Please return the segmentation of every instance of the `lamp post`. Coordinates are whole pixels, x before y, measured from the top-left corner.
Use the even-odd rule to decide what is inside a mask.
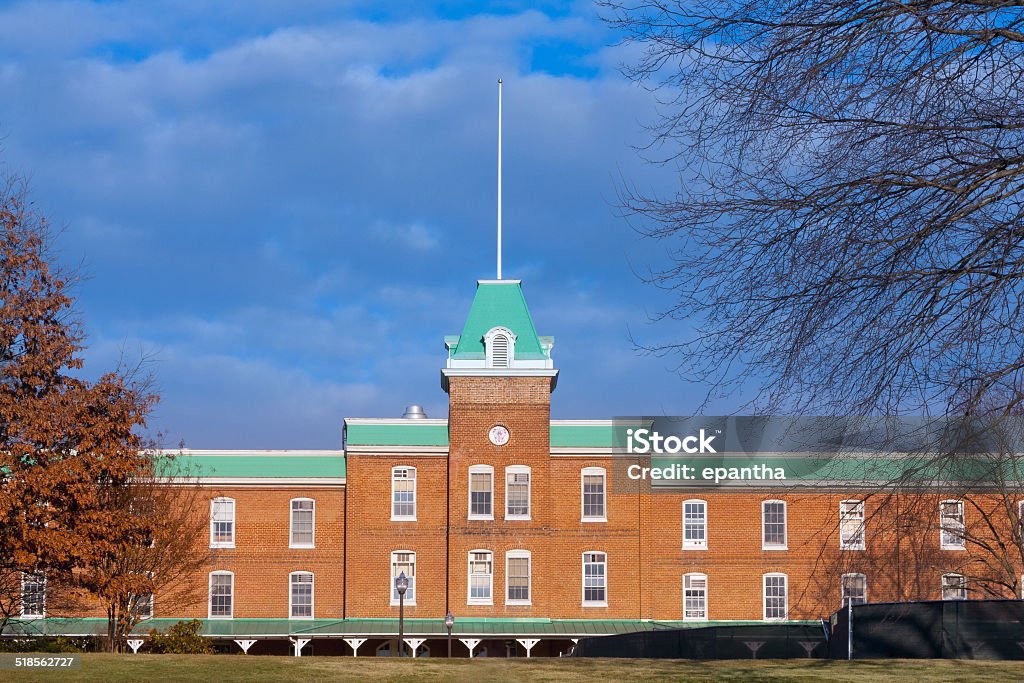
[[[448,658],[451,658],[452,654],[452,631],[455,620],[454,616],[449,610],[445,617],[444,621],[447,632],[447,638]]]
[[[400,605],[398,645],[398,657],[403,656],[404,644],[404,597],[409,585],[408,579],[403,570],[395,580],[395,588],[399,595]]]

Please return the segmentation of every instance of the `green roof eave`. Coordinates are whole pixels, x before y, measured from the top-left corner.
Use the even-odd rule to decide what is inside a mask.
[[[546,359],[526,303],[519,281],[480,281],[463,329],[451,358],[462,360],[478,360],[484,358],[483,336],[494,327],[506,327],[516,335],[515,359]]]
[[[266,455],[206,455],[182,454],[164,457],[159,469],[161,476],[177,477],[228,478],[272,478],[337,479],[346,477],[346,462],[343,454],[339,452],[331,455],[288,455],[284,454]]]

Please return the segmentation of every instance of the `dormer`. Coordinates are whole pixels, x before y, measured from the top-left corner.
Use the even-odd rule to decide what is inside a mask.
[[[487,368],[508,368],[512,366],[514,358],[516,335],[506,327],[496,326],[491,329],[484,335],[485,359]]]

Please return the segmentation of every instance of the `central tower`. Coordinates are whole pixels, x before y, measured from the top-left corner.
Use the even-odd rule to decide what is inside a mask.
[[[550,400],[558,375],[550,355],[554,339],[537,335],[519,280],[481,280],[461,334],[444,339],[449,355],[440,380],[449,397],[449,605],[468,605],[469,616],[530,616],[545,612],[536,602],[540,578],[553,576],[539,551],[552,529],[550,498]],[[476,574],[493,581],[492,587],[474,584]],[[473,564],[480,566],[474,575]]]

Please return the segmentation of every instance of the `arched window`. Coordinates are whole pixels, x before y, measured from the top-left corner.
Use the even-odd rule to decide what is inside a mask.
[[[488,550],[471,550],[468,555],[468,587],[467,604],[488,605],[493,604],[492,594],[493,580],[493,553]]]
[[[397,466],[392,468],[392,521],[416,521],[416,468],[408,466]]]
[[[692,499],[683,502],[683,534],[682,545],[683,549],[694,549],[701,550],[707,548],[707,504],[704,500]]]
[[[691,620],[700,621],[707,620],[707,576],[702,573],[688,573],[683,576],[683,620]]]
[[[233,573],[229,571],[214,571],[209,574],[209,618],[233,618]]]
[[[210,548],[235,548],[235,500],[224,496],[211,500],[210,529]]]
[[[788,578],[786,574],[780,573],[769,573],[763,575],[763,617],[765,621],[782,621],[788,619]]]
[[[291,500],[290,505],[291,510],[290,519],[290,548],[314,548],[315,500],[308,498],[297,498]]]

